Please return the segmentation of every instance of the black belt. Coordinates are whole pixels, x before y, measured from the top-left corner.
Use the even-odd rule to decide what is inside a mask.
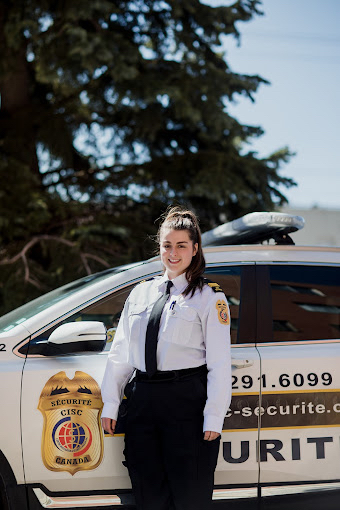
[[[145,382],[161,382],[172,381],[181,379],[196,375],[207,373],[207,365],[202,365],[202,366],[184,369],[167,371],[158,371],[150,378],[147,373],[139,370],[136,370],[135,380]]]

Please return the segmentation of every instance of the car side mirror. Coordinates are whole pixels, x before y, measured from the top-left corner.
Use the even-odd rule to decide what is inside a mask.
[[[103,323],[96,321],[80,321],[78,322],[72,322],[63,324],[55,329],[51,334],[47,341],[40,342],[30,347],[29,354],[39,354],[45,356],[60,356],[70,354],[76,354],[90,352],[100,352],[105,348],[107,336],[106,329]]]

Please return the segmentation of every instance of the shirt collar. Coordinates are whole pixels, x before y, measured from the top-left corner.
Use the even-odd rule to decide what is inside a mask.
[[[187,287],[188,283],[185,273],[183,273],[171,280],[173,284],[175,289],[180,292],[181,292]],[[163,284],[169,280],[167,273],[165,272],[162,277],[158,280],[157,285],[159,288]]]

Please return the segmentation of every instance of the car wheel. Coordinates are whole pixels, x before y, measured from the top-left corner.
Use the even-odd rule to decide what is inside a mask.
[[[0,510],[9,510],[9,505],[6,493],[5,485],[2,477],[0,473]]]

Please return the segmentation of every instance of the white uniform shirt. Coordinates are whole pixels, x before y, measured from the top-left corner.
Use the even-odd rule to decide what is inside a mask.
[[[188,284],[184,273],[174,279],[169,298],[164,308],[161,319],[157,347],[157,369],[163,371],[197,367],[206,364],[208,369],[207,401],[204,410],[204,431],[208,430],[221,432],[225,416],[231,400],[230,316],[226,298],[223,292],[215,292],[209,285],[205,284],[202,291],[196,290],[194,296],[183,297],[182,293]],[[102,417],[117,419],[118,411],[125,386],[136,368],[145,372],[145,339],[148,320],[154,304],[164,292],[168,278],[166,273],[162,276],[141,283],[132,290],[124,306],[108,358],[102,386],[102,396],[104,403]]]

